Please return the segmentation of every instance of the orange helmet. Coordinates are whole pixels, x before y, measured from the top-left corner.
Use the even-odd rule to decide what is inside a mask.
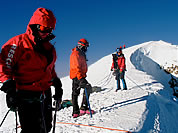
[[[89,47],[89,42],[85,39],[83,38],[78,41],[78,45],[83,45],[81,46]]]

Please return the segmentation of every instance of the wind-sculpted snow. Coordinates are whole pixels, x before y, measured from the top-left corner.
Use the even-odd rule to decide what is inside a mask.
[[[135,67],[135,68],[139,70],[147,73],[147,74],[152,76],[152,78],[161,83],[165,85],[167,85],[168,81],[168,80],[170,76],[165,73],[161,68],[158,63],[157,63],[151,59],[151,58],[146,55],[149,53],[144,53],[143,51],[145,50],[142,48],[137,49],[131,56],[130,59],[132,63]]]
[[[163,88],[161,90],[155,91],[154,86],[152,86],[151,90],[154,90],[155,93],[152,93],[147,100],[146,109],[144,115],[146,115],[143,126],[139,132],[141,133],[144,132],[155,132],[168,133],[168,132],[172,133],[176,132],[175,130],[177,127],[178,122],[173,121],[174,117],[178,117],[178,105],[170,100],[171,96],[170,95],[172,91],[171,90],[168,84],[169,78],[170,80],[170,75],[166,74],[160,67],[160,66],[149,57],[148,58],[149,53],[145,52],[148,48],[145,51],[144,47],[142,47],[138,49],[131,55],[130,59],[135,68],[139,70],[147,73],[147,74],[152,76],[152,77],[156,82],[161,84]]]

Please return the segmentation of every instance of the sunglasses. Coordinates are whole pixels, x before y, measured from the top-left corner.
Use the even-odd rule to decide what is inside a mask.
[[[42,33],[51,33],[53,29],[48,27],[40,26],[42,25],[37,25],[38,32],[39,31]]]

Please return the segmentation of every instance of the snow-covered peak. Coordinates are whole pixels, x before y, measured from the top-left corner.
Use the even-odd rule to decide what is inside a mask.
[[[153,41],[148,44],[143,46],[144,47],[140,47],[139,51],[143,52],[143,54],[154,61],[165,69],[168,67],[175,66],[177,65],[178,67],[178,47],[176,45],[172,45],[172,44],[162,41]]]
[[[96,133],[125,132],[129,131],[133,132],[144,133],[152,132],[159,133],[176,133],[178,130],[177,126],[178,124],[177,118],[178,114],[178,104],[171,99],[172,93],[173,92],[168,83],[170,79],[170,75],[166,74],[160,67],[162,65],[172,65],[170,64],[178,65],[178,50],[176,46],[161,40],[159,41],[150,41],[127,48],[123,50],[126,60],[126,70],[125,77],[128,90],[115,92],[117,86],[115,78],[110,70],[112,62],[112,53],[100,59],[96,62],[89,66],[87,77],[88,82],[93,86],[101,87],[102,92],[95,92],[90,95],[90,105],[92,109],[96,111],[96,112],[91,119],[89,115],[85,115],[77,118],[72,118],[72,107],[61,109],[57,114],[57,119],[56,132],[60,133],[64,132],[69,133],[75,132],[80,133]],[[61,79],[64,91],[63,100],[71,99],[72,89],[72,81],[68,76]],[[15,117],[8,117],[4,125],[0,128],[0,132],[4,133],[8,133],[12,132],[15,126]],[[8,110],[5,104],[5,97],[4,93],[0,92],[0,121]],[[81,90],[81,94],[79,96],[79,106],[80,104],[83,90]],[[76,126],[71,123],[78,124],[82,124]],[[121,89],[122,87],[122,81],[121,83]]]
[[[172,43],[169,43],[162,40],[158,40],[160,41],[152,41],[158,44],[168,45],[172,45]]]

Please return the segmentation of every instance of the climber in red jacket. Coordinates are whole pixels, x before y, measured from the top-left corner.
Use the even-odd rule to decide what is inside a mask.
[[[52,101],[50,85],[55,87],[55,92],[54,99],[60,102],[62,98],[63,91],[62,88],[62,84],[55,71],[56,53],[54,46],[49,42],[56,37],[51,33],[55,29],[56,19],[52,11],[44,8],[38,8],[34,13],[28,25],[25,33],[16,36],[12,38],[2,46],[2,49],[0,55],[0,80],[3,84],[1,90],[7,93],[7,106],[12,109],[17,107],[21,126],[22,133],[33,133],[50,132],[52,125]]]
[[[127,88],[126,83],[124,78],[126,69],[125,58],[123,53],[122,52],[122,48],[117,48],[116,50],[116,54],[112,54],[113,56],[113,63],[112,61],[111,71],[115,70],[114,71],[115,76],[116,75],[117,84],[117,88],[116,91],[121,89],[120,84],[120,78],[122,81],[123,85],[123,89],[126,90],[127,90]]]

